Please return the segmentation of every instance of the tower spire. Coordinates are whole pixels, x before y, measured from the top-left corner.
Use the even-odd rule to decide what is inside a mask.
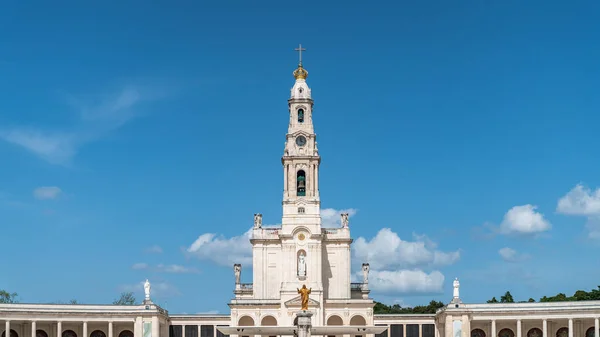
[[[282,163],[284,167],[284,186],[282,226],[287,230],[301,224],[313,229],[313,233],[320,233],[320,203],[318,175],[320,160],[313,123],[313,101],[311,97],[311,90],[306,81],[308,73],[302,66],[302,52],[306,50],[301,44],[295,49],[299,54],[299,63],[293,74],[295,78],[295,83],[291,90],[291,95],[288,101],[290,118]]]

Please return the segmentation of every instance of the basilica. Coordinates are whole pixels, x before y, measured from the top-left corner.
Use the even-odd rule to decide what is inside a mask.
[[[313,120],[313,102],[310,88],[307,83],[308,71],[302,66],[302,58],[293,73],[295,80],[288,99],[289,121],[285,146],[281,160],[283,172],[282,219],[280,228],[262,227],[262,214],[255,214],[251,240],[253,255],[251,270],[253,283],[240,283],[240,276],[244,269],[241,264],[232,265],[235,284],[229,304],[230,314],[199,315],[173,314],[152,302],[149,281],[145,285],[145,301],[139,305],[94,305],[0,304],[0,320],[4,323],[2,337],[52,337],[224,337],[229,332],[232,337],[251,337],[243,335],[243,327],[289,327],[297,325],[296,315],[304,306],[311,313],[312,327],[384,327],[378,337],[599,337],[600,301],[557,302],[545,303],[493,303],[487,304],[465,303],[461,300],[458,280],[454,280],[454,292],[447,305],[433,314],[375,314],[373,310],[374,302],[370,295],[368,261],[362,261],[362,283],[351,283],[350,246],[352,242],[347,214],[342,214],[339,228],[325,228],[321,226],[319,184],[320,155]],[[375,337],[357,328],[351,335]],[[308,298],[300,296],[308,293]],[[240,332],[237,336],[232,331]]]

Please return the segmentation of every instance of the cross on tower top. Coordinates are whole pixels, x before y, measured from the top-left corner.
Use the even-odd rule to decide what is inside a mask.
[[[303,49],[300,43],[298,48],[294,48],[296,49],[294,50],[299,52],[299,64],[301,67],[302,63],[302,51],[306,51],[306,50],[304,47]]]

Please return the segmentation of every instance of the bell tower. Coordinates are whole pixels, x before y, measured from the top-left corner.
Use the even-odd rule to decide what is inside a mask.
[[[300,46],[296,49],[299,53],[299,62],[298,67],[293,73],[295,80],[288,103],[288,107],[290,116],[288,129],[282,161],[284,173],[283,213],[282,227],[302,225],[309,227],[312,233],[320,233],[320,205],[318,172],[320,162],[313,122],[313,107],[314,103],[311,97],[311,90],[308,86],[306,80],[308,76],[308,71],[302,67],[302,53],[305,49]]]

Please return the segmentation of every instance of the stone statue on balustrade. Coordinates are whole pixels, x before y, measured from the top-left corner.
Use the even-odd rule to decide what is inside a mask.
[[[342,213],[341,216],[341,220],[342,228],[348,228],[349,222],[349,214],[347,213]]]
[[[145,300],[146,301],[150,301],[150,295],[151,287],[150,283],[148,279],[147,278],[144,284]]]
[[[362,264],[363,278],[363,284],[366,285],[368,284],[368,275],[370,270],[370,266],[369,263],[364,263]]]
[[[254,228],[261,228],[262,226],[262,214],[258,213],[257,213],[255,214],[254,215]]]
[[[234,264],[234,268],[235,282],[236,285],[240,284],[241,268],[241,264]]]
[[[454,278],[456,279],[453,282],[453,296],[452,303],[461,303],[459,292],[460,283],[458,280],[458,278]]]

